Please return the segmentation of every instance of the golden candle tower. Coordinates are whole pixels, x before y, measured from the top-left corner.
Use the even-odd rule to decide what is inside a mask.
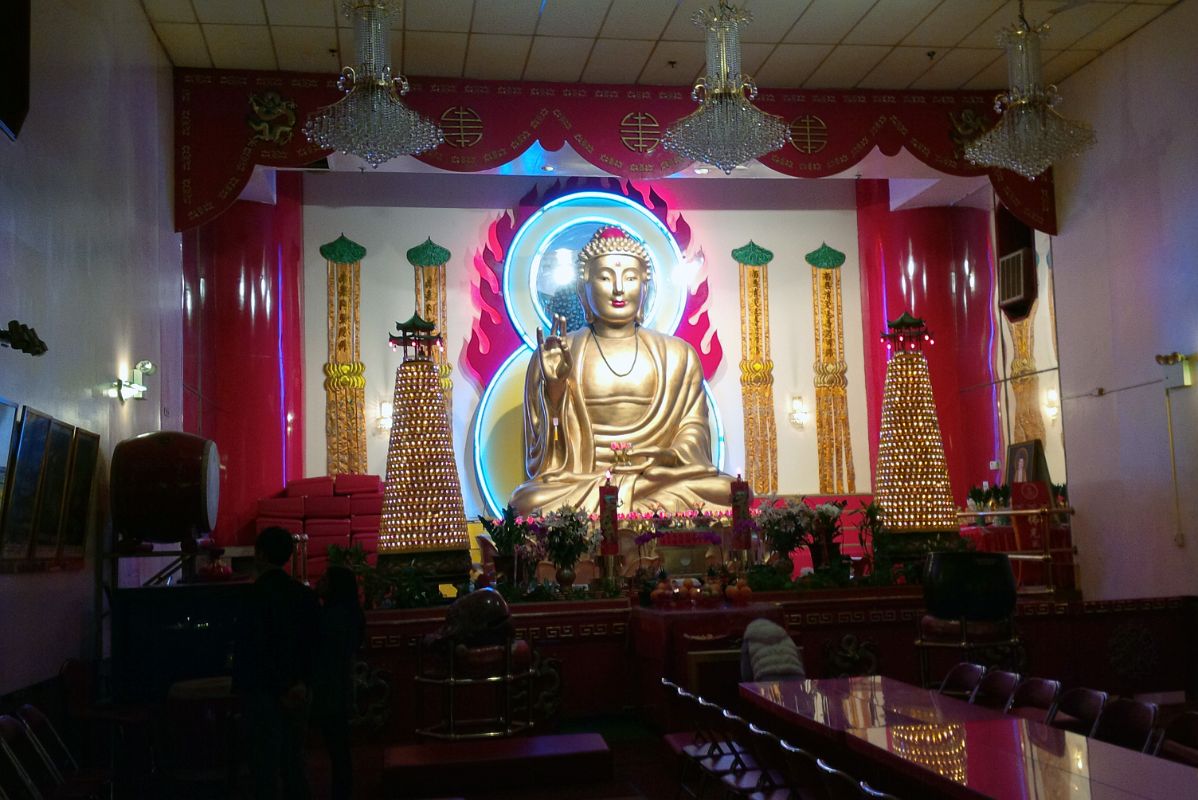
[[[847,366],[845,358],[840,268],[846,260],[846,255],[823,243],[820,248],[806,255],[805,259],[812,268],[812,298],[815,333],[815,387],[819,485],[821,493],[856,493],[847,404]]]
[[[447,321],[446,290],[446,265],[452,254],[449,250],[433,242],[429,236],[425,242],[408,250],[405,256],[415,269],[415,286],[418,316],[433,324],[435,333],[444,341]],[[450,376],[452,369],[443,347],[433,349],[432,357],[437,369],[445,400],[445,407],[452,420],[452,380]]]
[[[327,322],[328,360],[325,365],[327,474],[367,473],[365,411],[364,406],[365,368],[360,359],[360,263],[367,250],[343,235],[318,250],[327,261]]]
[[[774,254],[750,240],[748,244],[732,251],[731,255],[738,262],[741,317],[742,356],[740,363],[746,460],[745,475],[754,491],[759,494],[771,494],[777,491],[777,439],[773,387],[773,364],[770,352],[768,287],[768,265]]]
[[[932,532],[958,529],[942,440],[924,347],[935,342],[923,321],[905,312],[901,317],[888,323],[890,331],[881,335],[889,351],[881,413],[881,424],[874,484],[876,501],[881,505],[883,524],[887,530],[901,532]]]
[[[432,354],[440,342],[432,323],[416,314],[406,322],[397,324],[398,335],[390,336],[392,345],[403,349],[404,359],[396,373],[393,422],[387,455],[386,484],[380,530],[379,553],[385,556],[412,555],[430,575],[458,576],[469,569],[468,542],[461,489],[439,375]]]

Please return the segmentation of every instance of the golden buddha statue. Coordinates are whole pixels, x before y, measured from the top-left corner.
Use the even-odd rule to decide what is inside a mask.
[[[538,345],[530,361],[526,377],[524,421],[527,481],[515,490],[511,502],[519,512],[549,511],[565,505],[594,513],[598,507],[598,488],[609,477],[618,488],[622,511],[677,510],[700,507],[713,511],[729,507],[731,476],[719,472],[712,464],[710,434],[701,363],[695,350],[683,339],[640,326],[653,264],[645,247],[618,227],[600,228],[579,254],[579,291],[588,325],[567,334],[564,317],[556,317],[548,337],[538,330]]]

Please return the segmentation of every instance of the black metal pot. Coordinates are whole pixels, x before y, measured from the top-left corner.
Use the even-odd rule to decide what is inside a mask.
[[[973,621],[987,621],[1003,619],[1012,616],[1016,601],[1016,586],[1008,557],[1003,553],[960,552],[934,552],[929,555],[924,574],[924,596],[927,612],[932,616],[945,619],[963,619]]]

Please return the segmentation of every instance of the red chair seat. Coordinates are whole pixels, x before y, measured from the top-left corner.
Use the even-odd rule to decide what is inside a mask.
[[[943,642],[962,642],[962,623],[958,620],[949,620],[926,615],[921,618],[919,627],[920,635],[924,640]],[[968,621],[966,631],[970,642],[983,643],[987,641],[1004,641],[1010,638],[1012,631],[1008,620],[998,621]]]
[[[475,647],[459,645],[455,648],[454,673],[456,678],[467,679],[476,679],[490,677],[501,674],[505,663],[505,646],[501,644]],[[426,658],[423,668],[423,677],[440,679],[449,678],[449,660],[444,654],[434,654]],[[530,668],[531,660],[531,650],[526,640],[518,639],[512,642],[511,665],[513,672],[523,671]]]

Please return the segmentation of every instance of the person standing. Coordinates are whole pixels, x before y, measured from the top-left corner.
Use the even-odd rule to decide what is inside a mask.
[[[317,586],[317,593],[321,600],[319,649],[316,657],[313,687],[313,718],[322,735],[331,763],[330,800],[346,800],[352,797],[353,771],[350,738],[350,721],[354,711],[353,671],[355,657],[363,641],[365,629],[365,616],[360,603],[356,578],[351,570],[340,566],[332,566],[325,572]]]
[[[242,699],[255,797],[259,800],[274,800],[280,783],[287,800],[307,800],[310,796],[304,755],[313,668],[313,654],[319,629],[319,605],[314,592],[291,577],[283,569],[294,553],[292,535],[285,529],[274,527],[261,531],[254,545],[258,576],[238,620],[234,656],[233,689]]]

